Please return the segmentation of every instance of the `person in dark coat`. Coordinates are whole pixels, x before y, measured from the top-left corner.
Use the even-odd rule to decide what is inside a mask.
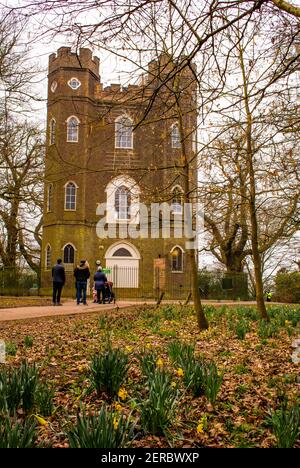
[[[96,289],[97,293],[97,303],[99,303],[103,302],[104,304],[105,294],[105,283],[107,282],[107,278],[105,274],[102,270],[102,267],[98,267],[98,269],[94,276],[94,288]],[[101,298],[101,294],[102,296],[102,301]]]
[[[82,294],[83,294],[83,305],[87,305],[86,299],[87,289],[87,281],[90,276],[90,271],[87,263],[86,260],[81,260],[79,266],[78,264],[74,271],[74,275],[76,282],[76,295],[77,305],[79,305]]]
[[[62,261],[59,257],[55,266],[54,265],[52,269],[53,289],[53,305],[56,306],[60,306],[62,305],[60,301],[62,289],[65,283],[65,278],[66,280],[64,266],[62,265]]]

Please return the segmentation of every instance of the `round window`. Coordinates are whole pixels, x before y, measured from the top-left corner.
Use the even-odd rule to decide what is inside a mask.
[[[68,81],[68,85],[74,90],[78,89],[81,85],[81,83],[78,79],[73,77],[74,78],[72,78]]]

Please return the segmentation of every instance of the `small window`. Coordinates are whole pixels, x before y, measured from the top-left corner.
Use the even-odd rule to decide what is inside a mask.
[[[68,84],[73,90],[77,90],[81,85],[81,82],[76,78],[75,77],[71,78],[68,82]]]
[[[183,272],[183,252],[181,248],[180,247],[176,247],[172,249],[171,254],[171,266],[172,272]]]
[[[173,214],[182,214],[183,204],[183,192],[181,188],[182,187],[177,186],[172,189],[172,205],[171,207]]]
[[[76,195],[77,187],[74,182],[69,182],[65,187],[65,210],[76,210]]]
[[[51,184],[48,186],[47,195],[47,212],[51,212],[53,208],[53,184]]]
[[[174,124],[171,128],[171,144],[172,148],[180,148],[181,146],[180,141],[180,137],[178,124]]]
[[[132,193],[124,186],[120,186],[122,187],[118,187],[115,193],[115,207],[117,220],[128,220],[130,217],[131,194]]]
[[[132,127],[133,123],[131,119],[127,117],[122,117],[118,119],[117,119],[115,123],[115,144],[116,148],[121,148],[128,149],[133,148],[133,132]]]
[[[57,82],[55,81],[53,81],[50,88],[52,93],[54,93],[56,91],[57,87]]]
[[[78,121],[77,117],[70,117],[67,121],[67,142],[78,142],[79,132],[79,119]]]
[[[49,141],[50,145],[56,144],[55,143],[56,126],[56,122],[54,118],[50,120],[50,136]]]
[[[50,269],[51,267],[52,262],[51,257],[52,256],[51,247],[50,245],[47,245],[46,252],[46,260],[45,258],[46,269]]]
[[[64,248],[64,264],[74,264],[75,253],[74,248],[71,244],[67,244]]]
[[[132,257],[132,254],[125,248],[121,248],[117,249],[113,254],[113,257]]]

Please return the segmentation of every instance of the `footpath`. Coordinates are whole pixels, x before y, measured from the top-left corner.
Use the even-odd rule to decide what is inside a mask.
[[[85,306],[81,304],[77,306],[75,300],[65,300],[62,306],[44,305],[46,306],[30,306],[6,308],[0,309],[0,321],[7,321],[31,319],[43,317],[65,316],[96,312],[115,310],[146,304],[152,305],[156,302],[147,300],[148,301],[129,300],[119,301],[115,304],[95,304],[91,302]],[[224,305],[237,307],[238,306],[256,306],[256,302],[252,301],[243,301],[239,302],[235,301],[203,301],[203,305],[211,305],[216,307],[220,307]],[[175,301],[162,301],[161,305],[173,303],[179,304],[179,300]],[[274,302],[269,305],[276,305]]]

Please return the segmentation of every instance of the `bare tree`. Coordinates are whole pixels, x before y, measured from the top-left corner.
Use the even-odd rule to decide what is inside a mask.
[[[26,47],[22,41],[22,36],[29,20],[16,13],[12,13],[7,9],[2,9],[0,20],[0,178],[1,182],[0,197],[0,222],[1,226],[0,247],[0,255],[2,264],[6,267],[15,268],[22,254],[30,267],[38,272],[39,266],[39,250],[36,243],[40,241],[42,193],[43,163],[43,148],[41,132],[37,125],[28,122],[28,113],[32,108],[32,102],[38,98],[32,88],[32,83],[37,73],[37,69],[31,64]]]
[[[35,230],[36,239],[38,239],[38,232],[41,225],[40,220],[34,229],[34,219],[41,216],[43,167],[43,146],[39,129],[10,120],[5,122],[1,118],[1,126],[5,127],[5,133],[0,133],[0,222],[2,226],[2,235],[0,239],[0,256],[4,266],[15,268],[21,251],[31,267],[37,271],[39,264],[38,254],[34,259],[27,248],[25,239],[30,231]]]

